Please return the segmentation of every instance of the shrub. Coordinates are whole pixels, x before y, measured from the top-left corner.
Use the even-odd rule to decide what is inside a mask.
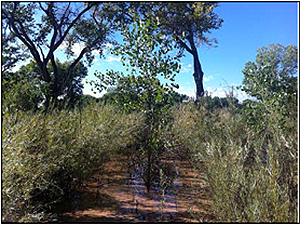
[[[235,111],[229,108],[212,110],[205,106],[182,105],[174,109],[174,123],[172,129],[172,140],[173,150],[190,160],[195,168],[201,169],[205,175],[204,179],[211,189],[212,197],[212,204],[209,210],[215,214],[217,222],[297,222],[298,211],[297,206],[298,201],[297,194],[298,177],[297,170],[297,130],[296,125],[287,131],[280,122],[272,120],[282,117],[273,107],[269,106],[269,111],[263,114],[260,108],[248,109],[248,113],[255,115],[261,114],[261,117],[253,117],[253,122],[249,123],[247,111]]]
[[[104,107],[98,106],[90,106],[81,113],[62,111],[46,115],[39,113],[25,113],[21,112],[16,115],[4,115],[2,120],[2,220],[6,222],[28,221],[33,222],[39,221],[48,217],[47,213],[51,212],[51,208],[56,204],[67,198],[93,171],[99,169],[103,163],[118,151],[123,150],[134,141],[139,129],[140,116],[136,114],[126,115],[109,106]]]

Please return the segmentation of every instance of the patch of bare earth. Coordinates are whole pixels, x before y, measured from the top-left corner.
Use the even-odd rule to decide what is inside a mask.
[[[213,219],[213,215],[204,210],[211,204],[207,199],[208,189],[200,178],[201,173],[195,172],[187,161],[177,160],[163,160],[171,162],[176,165],[179,175],[173,186],[170,187],[163,193],[152,188],[148,194],[141,178],[133,178],[128,166],[128,161],[124,160],[106,162],[101,174],[97,173],[87,180],[86,186],[81,189],[78,199],[71,203],[65,203],[66,212],[61,216],[60,222],[128,222],[132,223],[151,222],[180,222],[184,223],[193,222],[206,222]]]

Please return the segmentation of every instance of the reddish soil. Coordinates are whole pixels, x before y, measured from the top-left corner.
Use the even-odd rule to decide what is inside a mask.
[[[195,172],[187,161],[173,160],[164,160],[172,162],[177,166],[179,175],[177,181],[177,186],[172,187],[166,191],[163,202],[159,192],[153,189],[147,194],[146,189],[141,180],[133,181],[130,175],[127,160],[123,160],[112,162],[107,162],[104,167],[101,174],[98,173],[94,175],[86,182],[86,186],[81,189],[80,195],[76,201],[63,205],[71,211],[66,211],[62,216],[60,222],[112,222],[117,223],[126,222],[130,223],[153,222],[180,222],[185,223],[208,222],[213,219],[213,215],[203,209],[210,207],[210,203],[207,199],[209,192],[207,187],[200,178],[201,172]]]

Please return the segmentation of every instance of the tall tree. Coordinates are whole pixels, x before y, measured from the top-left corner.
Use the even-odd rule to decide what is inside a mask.
[[[22,45],[16,42],[16,37],[11,33],[9,31],[7,24],[2,24],[2,33],[1,46],[2,50],[1,67],[1,72],[2,76],[4,75],[8,75],[18,62],[22,61],[29,57],[29,53],[27,51],[26,53],[26,48]]]
[[[38,66],[35,61],[31,61],[31,62],[23,66],[17,71],[2,78],[2,88],[3,94],[2,102],[3,112],[7,111],[11,112],[16,109],[25,111],[30,110],[36,110],[40,108],[45,101],[44,97],[48,95],[49,90],[48,88],[49,84],[44,82],[41,78],[42,76]],[[67,82],[65,80],[65,76],[71,63],[67,62],[62,63],[56,59],[56,63],[59,74],[58,83],[61,87],[63,87],[58,95],[57,107],[65,107],[70,108],[74,106],[83,93],[82,88],[83,88],[82,79],[86,77],[88,73],[87,69],[81,61],[76,65]],[[46,69],[52,74],[53,70],[52,65],[49,63]]]
[[[219,18],[217,14],[213,12],[214,8],[218,6],[218,4],[214,2],[176,2],[172,3],[166,2],[154,3],[153,10],[154,8],[154,16],[158,16],[161,30],[163,34],[173,37],[183,50],[185,50],[193,56],[193,61],[194,71],[193,75],[196,86],[196,97],[200,97],[204,94],[203,81],[204,72],[203,72],[198,53],[197,47],[203,44],[211,46],[215,43],[217,43],[217,40],[211,39],[207,36],[213,30],[220,29],[223,20]]]
[[[88,63],[91,64],[93,60],[93,55],[94,51],[99,51],[100,55],[104,44],[108,42],[108,37],[114,27],[113,20],[111,20],[102,13],[102,17],[96,17],[95,14],[101,12],[102,4],[98,3],[60,2],[33,2],[29,3],[11,2],[2,3],[2,23],[8,25],[10,31],[19,41],[25,45],[36,62],[39,68],[42,80],[49,85],[51,91],[47,94],[45,103],[46,109],[52,104],[56,103],[60,92],[65,86],[78,62],[85,56]],[[64,46],[67,54],[74,57],[64,77],[63,83],[58,81],[60,77],[58,67],[55,58],[55,52]],[[76,57],[71,48],[76,44],[81,44],[83,47]],[[52,66],[53,70],[51,74],[47,66],[49,62]]]

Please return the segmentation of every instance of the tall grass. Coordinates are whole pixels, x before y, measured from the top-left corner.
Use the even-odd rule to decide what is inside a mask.
[[[225,108],[210,109],[204,102],[196,106],[191,103],[175,106],[171,112],[172,117],[162,117],[165,126],[158,127],[153,140],[161,153],[161,148],[171,149],[173,154],[189,160],[195,168],[202,171],[204,180],[210,186],[212,204],[207,210],[215,214],[214,222],[298,222],[298,216],[298,131],[296,117],[286,117],[271,106],[260,105],[252,109],[246,108],[242,110],[233,105]],[[106,161],[121,153],[143,157],[143,150],[147,144],[148,136],[145,118],[137,113],[126,114],[110,106],[87,106],[83,111],[61,111],[46,115],[39,113],[17,113],[13,115],[4,115],[2,119],[2,220],[8,222],[35,222],[49,218],[48,214],[55,205],[69,197],[95,170],[99,170]]]
[[[200,169],[205,175],[205,180],[212,192],[212,204],[209,210],[214,213],[216,222],[298,222],[298,212],[297,205],[298,201],[297,192],[298,179],[297,170],[298,153],[297,142],[297,125],[288,131],[276,124],[276,111],[267,115],[271,120],[257,123],[263,123],[263,130],[255,129],[248,124],[244,113],[237,111],[233,108],[218,109],[212,111],[202,106],[185,105],[175,108],[174,113],[173,138],[172,142],[174,149],[177,153],[184,152],[196,168]]]
[[[64,200],[95,170],[99,169],[106,160],[113,157],[115,153],[123,150],[130,146],[138,136],[140,124],[140,115],[136,114],[126,115],[109,106],[89,106],[81,112],[77,111],[70,112],[61,111],[46,115],[39,113],[20,113],[13,115],[5,115],[2,119],[2,220],[6,222],[34,222],[49,218],[48,214],[55,204]]]

